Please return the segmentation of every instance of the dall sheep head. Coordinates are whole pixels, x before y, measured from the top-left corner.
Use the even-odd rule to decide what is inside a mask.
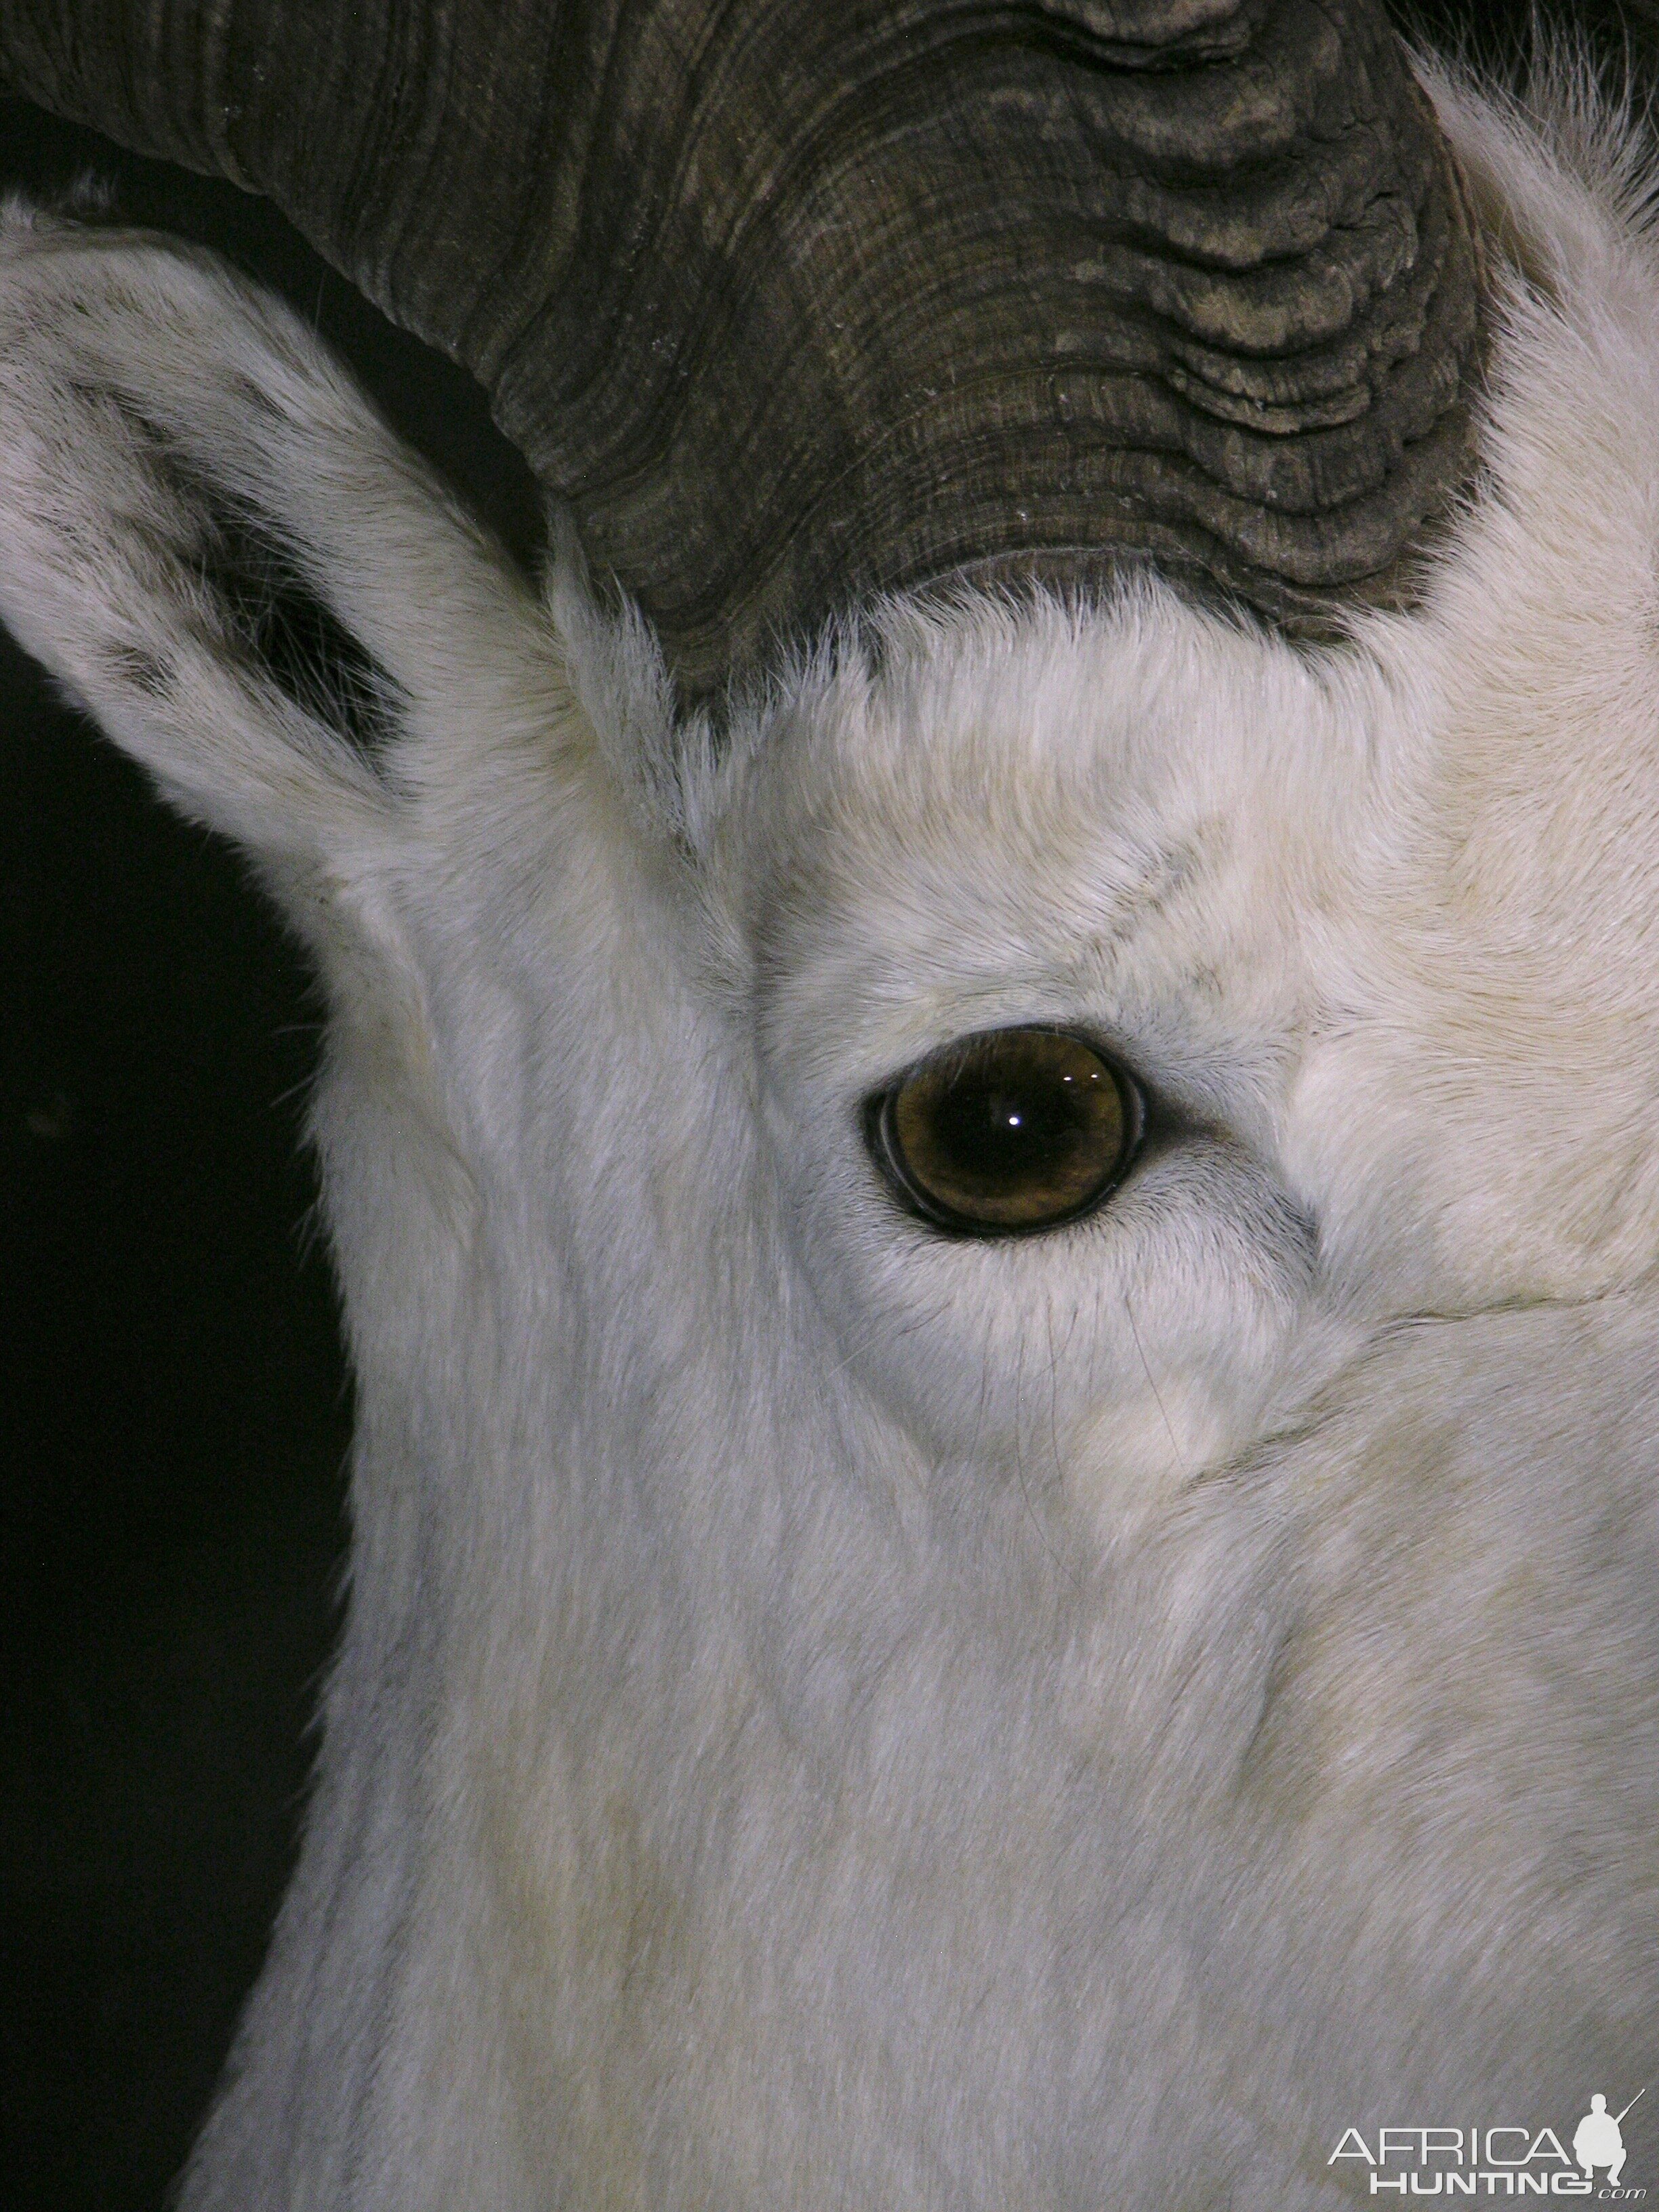
[[[1659,2074],[1659,1615],[1655,1615],[1659,858],[1659,279],[1632,132],[1569,83],[1519,108],[1407,65],[1370,10],[1076,5],[554,11],[535,57],[440,12],[381,123],[401,150],[383,195],[351,193],[329,101],[392,17],[354,12],[299,134],[238,18],[122,88],[129,135],[272,188],[380,298],[476,365],[559,503],[561,551],[538,597],[397,441],[296,319],[205,253],[15,210],[0,234],[0,615],[186,812],[239,841],[317,961],[331,1011],[313,1122],[360,1396],[351,1597],[303,1861],[184,2203],[206,2207],[1328,2207],[1365,2196],[1381,2125],[1531,2126],[1534,2175],[1591,2093]],[[1,50],[18,82],[85,113],[100,46],[33,28]],[[430,195],[440,160],[514,199],[479,259]],[[554,82],[573,120],[539,164],[497,166],[477,131],[540,118]],[[974,397],[912,407],[927,332]],[[676,252],[689,309],[656,359],[644,337]],[[308,654],[271,649],[275,593],[315,607]],[[1098,239],[1079,259],[1079,148],[1094,149]]]

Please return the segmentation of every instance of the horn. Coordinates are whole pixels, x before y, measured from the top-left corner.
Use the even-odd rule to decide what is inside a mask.
[[[1076,577],[1147,556],[1239,594],[1282,623],[1317,621],[1337,598],[1398,599],[1409,588],[1411,548],[1469,465],[1480,314],[1478,241],[1456,170],[1378,0],[608,0],[509,6],[489,0],[0,0],[0,82],[65,116],[270,196],[325,255],[396,320],[471,368],[548,493],[568,511],[592,568],[631,592],[653,623],[684,699],[707,698],[846,604],[962,575]]]

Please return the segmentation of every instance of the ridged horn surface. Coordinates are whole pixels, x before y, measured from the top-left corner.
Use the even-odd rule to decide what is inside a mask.
[[[844,602],[958,574],[1079,573],[1128,551],[1193,567],[1282,617],[1344,592],[1386,595],[1402,550],[1467,466],[1479,295],[1476,246],[1456,175],[1378,0],[0,0],[0,72],[12,88],[125,141],[265,191],[382,308],[474,370],[546,488],[568,506],[594,571],[615,575],[651,616],[687,697],[708,694]]]

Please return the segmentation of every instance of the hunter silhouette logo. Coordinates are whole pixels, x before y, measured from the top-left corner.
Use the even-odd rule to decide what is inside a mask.
[[[1648,2190],[1623,2182],[1627,2152],[1621,2124],[1647,2091],[1644,2085],[1617,2114],[1608,2112],[1606,2094],[1595,2092],[1571,2137],[1571,2153],[1553,2126],[1382,2126],[1371,2138],[1352,2125],[1345,2130],[1326,2163],[1333,2167],[1351,2160],[1364,2170],[1369,2196],[1458,2197],[1574,2197],[1631,2203],[1647,2198]]]
[[[1595,2167],[1607,2166],[1606,2180],[1611,2185],[1619,2185],[1627,2154],[1622,2138],[1621,2122],[1645,2091],[1645,2086],[1617,2116],[1607,2115],[1606,2096],[1600,2092],[1591,2096],[1591,2110],[1580,2120],[1572,2139],[1572,2153],[1587,2179],[1593,2179]]]

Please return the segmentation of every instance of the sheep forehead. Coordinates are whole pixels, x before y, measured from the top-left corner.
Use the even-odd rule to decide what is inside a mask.
[[[1620,811],[1607,754],[1631,738],[1538,684],[1516,705],[1515,663],[1527,661],[1527,595],[1498,589],[1478,529],[1435,612],[1404,623],[1375,623],[1337,651],[1306,653],[1194,611],[1170,592],[1146,589],[1080,618],[1052,608],[969,611],[892,639],[877,672],[858,665],[802,685],[754,756],[717,840],[763,1065],[798,1101],[867,1087],[951,1036],[1027,1019],[1079,1021],[1115,1039],[1154,1085],[1200,1105],[1268,1152],[1358,1265],[1378,1261],[1382,1194],[1409,1186],[1425,1264],[1458,1276],[1457,1296],[1581,1290],[1627,1274],[1654,1219],[1646,1059],[1624,1023],[1648,985],[1618,988],[1603,1020],[1591,966],[1607,959],[1607,931],[1583,926],[1583,885],[1597,878],[1651,920],[1654,848],[1645,802]],[[1518,842],[1534,858],[1529,902],[1494,859]],[[1560,853],[1563,809],[1577,821],[1569,866]]]
[[[1278,641],[1193,611],[1168,590],[1146,587],[1081,616],[1054,606],[967,609],[890,637],[878,670],[855,665],[805,684],[781,708],[723,823],[714,868],[748,951],[748,982],[763,1034],[787,1049],[876,1066],[964,1030],[1023,1018],[1144,1018],[1174,999],[1230,1035],[1283,1022],[1297,917],[1329,874],[1334,820],[1352,812],[1339,760],[1366,749],[1315,666]]]

